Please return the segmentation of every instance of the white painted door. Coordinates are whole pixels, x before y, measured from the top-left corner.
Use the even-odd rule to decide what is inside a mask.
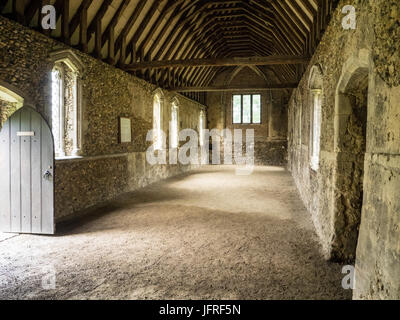
[[[4,125],[0,133],[0,231],[15,233],[54,234],[55,230],[54,223],[54,145],[51,131],[47,123],[38,112],[31,108],[25,106],[14,113]]]

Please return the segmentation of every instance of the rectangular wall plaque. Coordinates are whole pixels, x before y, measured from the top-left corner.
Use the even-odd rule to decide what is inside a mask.
[[[31,136],[29,137],[35,136],[35,132],[17,132],[17,136],[19,137],[26,136]]]
[[[120,117],[120,121],[119,125],[120,131],[120,143],[128,143],[132,142],[131,127],[131,119],[122,117]]]

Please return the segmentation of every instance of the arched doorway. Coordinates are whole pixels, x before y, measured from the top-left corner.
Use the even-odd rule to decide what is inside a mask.
[[[334,239],[332,253],[333,260],[355,262],[356,252],[363,205],[364,163],[367,146],[367,130],[369,75],[369,60],[364,61],[357,59],[350,59],[344,67],[342,76],[337,87],[336,98],[335,131],[335,145],[336,157],[334,211]]]
[[[54,143],[50,127],[40,114],[30,107],[24,106],[11,115],[4,124],[0,132],[0,189],[0,231],[18,233],[50,234],[54,234]]]

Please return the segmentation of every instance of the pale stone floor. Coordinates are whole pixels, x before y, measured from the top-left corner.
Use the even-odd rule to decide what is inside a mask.
[[[274,167],[258,167],[251,176],[237,176],[233,167],[205,167],[196,171],[152,185],[139,191],[122,197],[91,216],[60,227],[57,236],[0,235],[0,299],[349,299],[352,293],[341,288],[341,266],[324,260],[309,216],[301,202],[289,173],[283,169]],[[51,284],[52,274],[55,274],[55,289],[43,289],[42,280]]]

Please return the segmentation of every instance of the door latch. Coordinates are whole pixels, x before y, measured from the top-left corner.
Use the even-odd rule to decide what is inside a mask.
[[[52,176],[52,173],[48,170],[44,172],[43,177],[45,180],[50,180]]]

